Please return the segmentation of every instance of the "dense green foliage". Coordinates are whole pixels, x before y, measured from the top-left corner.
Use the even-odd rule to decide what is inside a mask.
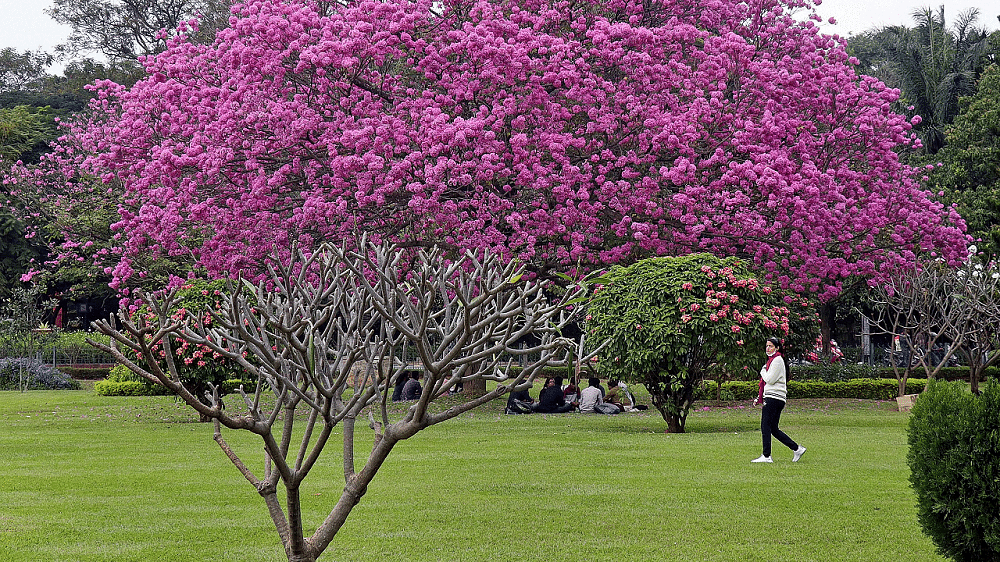
[[[116,365],[110,371],[106,380],[95,383],[94,390],[98,395],[107,396],[145,396],[168,395],[172,393],[165,387],[152,382],[136,374],[123,365]]]
[[[243,379],[244,373],[240,368],[206,347],[193,345],[185,341],[180,341],[173,344],[174,357],[179,376],[200,399],[213,385],[223,390],[225,381]],[[218,310],[225,295],[226,280],[209,281],[191,281],[178,292],[178,300],[176,308],[170,313],[177,321],[188,322],[193,326],[200,324],[211,327],[212,321],[211,313]],[[153,349],[165,358],[165,351],[156,343]],[[147,309],[141,308],[139,314],[151,314]],[[160,368],[165,372],[167,368],[165,362]]]
[[[775,336],[788,340],[786,349],[800,347],[814,340],[818,326],[814,314],[808,314],[808,302],[789,298],[789,305],[780,293],[760,283],[744,262],[735,258],[720,259],[709,254],[693,254],[689,256],[650,258],[626,267],[615,267],[604,276],[590,304],[586,325],[588,339],[596,345],[607,341],[599,362],[601,375],[644,385],[649,390],[653,403],[667,422],[669,431],[682,432],[697,383],[705,378],[713,378],[743,371],[756,373],[763,359],[764,339]]]
[[[994,257],[1000,254],[1000,65],[994,64],[986,70],[979,81],[975,94],[961,100],[960,112],[947,132],[947,145],[938,155],[942,164],[930,176],[932,189],[945,191],[949,200],[956,202],[960,212],[967,222],[970,234],[982,240],[979,248],[988,256]]]
[[[107,380],[95,382],[94,389],[96,394],[102,396],[163,396],[172,394],[169,390],[163,386],[152,382],[134,373],[123,365],[117,365],[110,370]],[[242,384],[248,391],[254,387],[256,383],[239,379],[228,379],[219,382],[220,394],[228,394],[236,392]]]
[[[987,28],[977,25],[979,10],[970,10],[959,14],[950,26],[946,20],[944,5],[936,11],[927,6],[913,13],[914,27],[892,26],[876,28],[851,38],[848,44],[850,50],[860,61],[858,73],[875,76],[890,86],[902,90],[897,110],[921,117],[915,127],[927,154],[935,155],[945,144],[945,130],[958,113],[959,99],[974,92],[977,80],[988,62],[991,52],[990,35]]]
[[[908,429],[909,450],[907,460],[911,470],[910,481],[918,497],[918,519],[925,533],[931,537],[941,554],[960,562],[988,562],[1000,560],[1000,520],[997,516],[997,507],[1000,503],[1000,385],[993,380],[979,396],[967,392],[965,385],[939,382],[931,384],[914,405]]]

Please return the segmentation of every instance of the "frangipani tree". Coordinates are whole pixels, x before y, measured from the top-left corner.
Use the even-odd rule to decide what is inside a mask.
[[[783,298],[780,293],[759,282],[743,261],[735,258],[720,259],[708,254],[695,254],[681,257],[645,259],[629,267],[616,267],[604,276],[590,303],[586,324],[588,338],[596,342],[608,341],[600,356],[600,371],[606,376],[642,384],[649,390],[653,403],[667,423],[669,432],[683,432],[696,387],[707,375],[746,370],[756,373],[762,363],[765,339],[772,336],[787,339],[786,346],[793,349],[812,341],[818,330],[815,314],[807,313],[808,303],[796,298]]]
[[[1000,339],[996,328],[1000,323],[1000,269],[994,261],[983,266],[976,246],[971,246],[966,260],[961,267],[952,268],[939,261],[924,264],[918,269],[898,275],[872,288],[872,300],[880,314],[875,317],[876,325],[893,336],[904,336],[918,365],[923,368],[928,379],[935,378],[953,355],[962,355],[969,366],[972,391],[978,393],[979,383],[986,368],[1000,360]],[[901,397],[905,392],[906,381],[911,369],[910,365],[900,367],[894,364]],[[935,347],[944,351],[939,354],[930,353]]]
[[[559,329],[570,320],[565,301],[577,297],[577,291],[565,292],[562,302],[547,301],[541,284],[524,280],[515,264],[502,265],[495,253],[479,256],[469,253],[448,261],[440,249],[421,251],[417,257],[389,247],[366,245],[354,252],[327,245],[308,255],[298,251],[288,265],[271,267],[268,282],[249,287],[236,287],[209,324],[175,316],[175,290],[160,297],[143,296],[155,316],[120,314],[117,323],[99,322],[95,326],[114,340],[111,347],[94,342],[145,378],[168,387],[199,414],[214,421],[216,441],[233,464],[262,497],[290,561],[313,561],[321,554],[339,530],[396,444],[428,427],[460,415],[515,389],[530,385],[543,366],[565,358],[561,351],[569,342],[559,337]],[[243,408],[223,409],[216,387],[206,401],[200,400],[179,373],[172,349],[182,342],[202,346],[237,364],[260,381],[256,389],[241,390]],[[319,524],[302,520],[303,483],[326,450],[339,426],[342,434],[343,492],[325,520]],[[416,348],[418,363],[424,373],[422,393],[401,418],[389,414],[388,401],[396,381],[407,374],[406,366],[393,359],[393,348],[405,344]],[[266,459],[261,473],[227,442],[224,430],[246,430],[261,437]],[[442,409],[433,402],[460,383],[479,379],[497,382],[486,394]],[[376,430],[370,449],[356,441],[359,418]],[[532,358],[516,373],[504,368],[518,355]],[[531,333],[537,343],[527,348],[513,345]],[[142,358],[142,365],[130,359],[135,354]]]
[[[142,273],[141,257],[192,257],[210,277],[243,270],[258,275],[261,258],[275,242],[285,247],[356,237],[361,231],[410,245],[489,249],[518,257],[542,274],[568,267],[627,262],[649,254],[684,254],[701,248],[720,255],[745,255],[777,286],[830,299],[847,276],[870,276],[911,263],[921,251],[961,260],[966,242],[958,214],[933,201],[895,151],[913,142],[911,122],[890,110],[899,93],[868,77],[858,78],[840,40],[822,35],[812,20],[798,21],[793,12],[817,17],[808,1],[588,0],[568,4],[554,0],[354,0],[339,2],[250,0],[234,5],[230,24],[208,45],[172,38],[163,53],[144,59],[148,76],[130,88],[101,82],[93,107],[96,117],[65,140],[90,155],[83,167],[124,187],[116,284]]]

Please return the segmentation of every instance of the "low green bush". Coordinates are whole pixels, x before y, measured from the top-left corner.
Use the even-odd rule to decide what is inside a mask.
[[[911,470],[910,481],[918,499],[918,520],[941,554],[958,561],[1000,561],[1000,521],[996,516],[1000,498],[1000,414],[1000,387],[995,380],[988,383],[980,396],[973,395],[960,383],[934,382],[913,406],[908,428],[908,451],[907,460]]]
[[[102,396],[147,396],[167,395],[171,392],[164,387],[160,386],[153,387],[138,381],[126,381],[114,382],[105,380],[95,383],[95,393]]]
[[[0,390],[75,390],[80,389],[80,383],[49,365],[34,359],[18,358],[2,358],[0,362]]]

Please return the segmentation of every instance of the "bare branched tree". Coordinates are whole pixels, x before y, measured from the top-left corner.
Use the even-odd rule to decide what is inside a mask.
[[[174,293],[144,299],[155,317],[119,315],[117,323],[99,322],[95,326],[114,340],[111,346],[98,345],[145,378],[168,387],[196,411],[214,420],[215,439],[226,455],[263,498],[290,561],[313,561],[321,554],[339,530],[396,444],[425,428],[457,416],[516,389],[528,387],[544,365],[565,363],[567,342],[558,332],[570,319],[567,305],[582,289],[569,290],[557,303],[548,301],[540,284],[524,280],[516,264],[503,265],[496,255],[470,255],[448,262],[439,250],[423,250],[411,270],[403,266],[402,250],[363,243],[359,252],[328,246],[309,256],[297,251],[289,264],[271,267],[268,283],[235,285],[225,304],[208,325],[183,323],[170,317],[175,307]],[[178,378],[172,351],[178,340],[203,345],[237,364],[260,381],[254,392],[240,391],[246,415],[226,413],[215,387],[206,405]],[[300,493],[303,481],[316,464],[337,426],[342,426],[344,489],[338,502],[312,536],[304,537]],[[401,419],[393,419],[388,400],[395,383],[408,372],[393,356],[394,349],[405,344],[414,349],[425,376],[420,398],[411,403]],[[249,431],[261,437],[266,455],[263,472],[257,475],[224,438],[222,428]],[[482,396],[444,408],[433,403],[461,383],[478,379],[495,380],[494,388]],[[356,420],[366,418],[376,435],[361,469],[356,471]],[[511,369],[511,359],[520,355],[534,357],[520,370]],[[529,333],[537,343],[530,347],[514,347]],[[156,341],[166,353],[153,352]],[[284,487],[284,504],[277,490]]]
[[[953,355],[961,353],[970,363],[970,381],[974,391],[978,391],[978,383],[985,368],[1000,359],[1000,352],[997,348],[997,329],[1000,324],[1000,274],[993,268],[985,268],[972,255],[961,268],[950,268],[939,262],[925,264],[919,269],[897,275],[884,284],[873,288],[873,303],[879,312],[872,320],[874,325],[887,334],[900,337],[913,361],[905,361],[905,366],[892,362],[899,385],[899,396],[905,394],[906,381],[915,363],[923,368],[928,379],[935,378]]]

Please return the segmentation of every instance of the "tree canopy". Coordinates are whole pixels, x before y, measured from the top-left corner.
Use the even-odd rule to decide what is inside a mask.
[[[993,258],[1000,254],[1000,65],[993,65],[981,76],[975,95],[961,99],[961,109],[947,133],[947,146],[938,154],[941,164],[931,176],[932,184],[959,204],[959,210],[968,222],[970,233],[982,240],[980,247],[988,257]]]
[[[670,0],[655,2],[430,2],[347,2],[343,4],[251,1],[234,6],[234,16],[211,45],[189,42],[183,33],[169,40],[163,53],[144,60],[148,76],[129,89],[104,82],[95,107],[107,113],[73,139],[93,155],[84,164],[94,175],[123,182],[126,200],[120,229],[124,254],[115,274],[120,282],[134,276],[137,256],[190,255],[211,275],[254,269],[271,247],[343,239],[364,231],[406,243],[496,249],[524,260],[543,275],[552,269],[629,261],[645,255],[707,251],[747,256],[781,286],[832,297],[846,276],[867,276],[910,263],[921,251],[961,260],[966,242],[958,214],[931,200],[893,150],[912,142],[912,123],[890,109],[898,94],[874,79],[857,77],[841,43],[789,14],[807,3]]]

